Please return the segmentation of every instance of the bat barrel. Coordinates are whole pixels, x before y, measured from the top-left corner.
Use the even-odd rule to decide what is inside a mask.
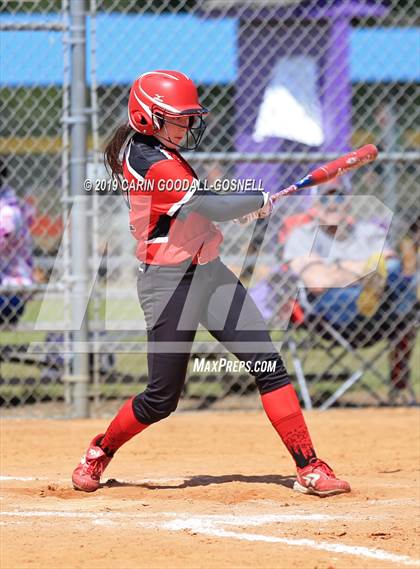
[[[275,202],[281,197],[295,193],[297,190],[323,184],[350,171],[357,169],[366,164],[373,162],[378,157],[378,150],[376,146],[372,144],[368,144],[356,150],[342,156],[337,159],[315,169],[306,176],[294,184],[273,195],[271,199]]]

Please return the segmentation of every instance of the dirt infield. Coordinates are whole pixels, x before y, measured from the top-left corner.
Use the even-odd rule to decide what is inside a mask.
[[[151,428],[122,448],[107,470],[108,478],[115,479],[93,494],[84,494],[71,489],[70,474],[91,437],[102,430],[108,421],[70,421],[2,420],[1,503],[1,568],[149,568],[296,568],[325,569],[418,566],[419,528],[417,516],[419,512],[419,435],[420,417],[418,409],[391,409],[386,410],[340,410],[307,415],[319,455],[331,463],[338,473],[349,480],[354,489],[351,494],[325,499],[297,494],[292,491],[294,468],[279,439],[262,413],[213,413],[179,414]]]

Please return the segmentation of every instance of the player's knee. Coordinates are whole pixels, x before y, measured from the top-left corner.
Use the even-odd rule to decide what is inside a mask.
[[[178,398],[168,398],[164,397],[160,398],[155,398],[151,397],[145,392],[135,397],[133,401],[133,410],[136,417],[142,423],[150,424],[158,422],[168,417],[173,412],[176,410],[178,402]]]
[[[264,393],[269,392],[284,386],[290,383],[290,378],[285,367],[282,359],[279,354],[270,354],[255,361],[253,366],[252,373],[254,375],[256,383],[260,393]]]

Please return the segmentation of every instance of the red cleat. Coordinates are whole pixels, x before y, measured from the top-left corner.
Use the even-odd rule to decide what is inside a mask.
[[[306,467],[297,469],[297,480],[295,481],[293,489],[305,494],[313,494],[324,497],[352,491],[351,490],[349,483],[345,481],[337,479],[332,469],[324,462],[317,458],[313,458]]]
[[[106,455],[102,449],[98,445],[105,434],[98,434],[91,442],[85,454],[81,459],[78,465],[72,475],[72,481],[74,489],[88,492],[92,492],[98,489],[100,485],[100,478],[112,458]]]

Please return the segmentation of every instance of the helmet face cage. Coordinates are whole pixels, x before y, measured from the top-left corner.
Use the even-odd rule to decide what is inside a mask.
[[[177,115],[173,115],[157,108],[152,108],[152,119],[156,129],[157,130],[163,129],[166,137],[163,139],[177,146],[177,148],[183,150],[194,150],[198,148],[204,134],[206,128],[206,124],[203,115],[207,113],[205,109],[193,113],[190,111],[184,111]],[[189,117],[188,126],[185,127],[186,133],[184,137],[184,144],[175,143],[170,137],[167,131],[166,124],[177,124],[170,120],[175,117],[180,117],[185,116]]]

